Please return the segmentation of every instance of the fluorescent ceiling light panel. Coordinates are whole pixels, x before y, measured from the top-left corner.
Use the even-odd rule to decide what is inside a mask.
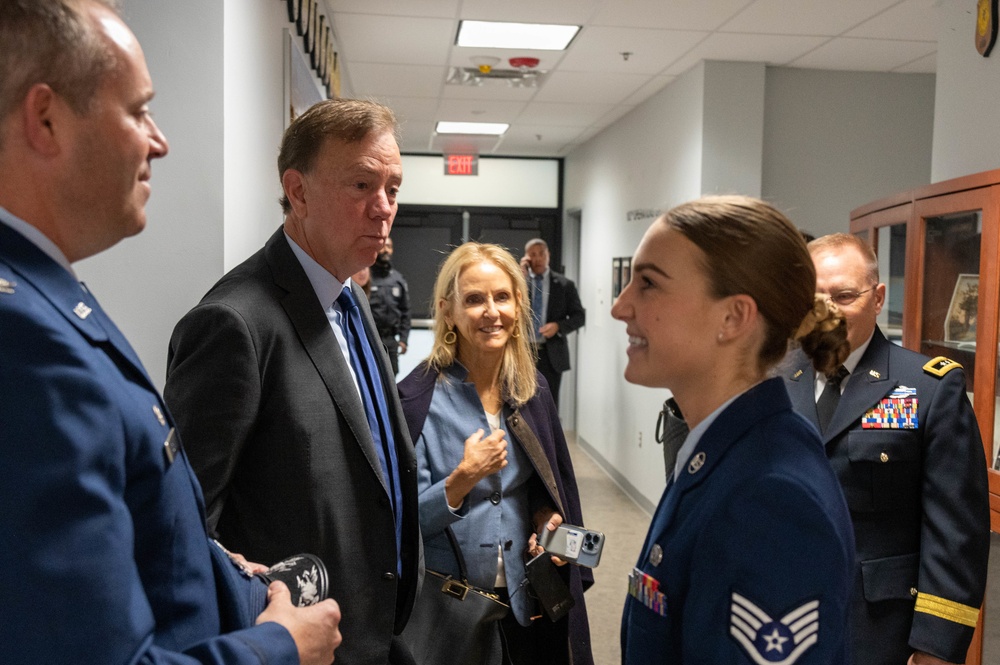
[[[537,24],[463,20],[460,24],[456,45],[464,47],[544,50],[565,50],[580,29],[578,25]]]
[[[440,134],[493,135],[501,135],[505,133],[509,127],[508,123],[455,122],[438,121],[436,128],[436,132]]]

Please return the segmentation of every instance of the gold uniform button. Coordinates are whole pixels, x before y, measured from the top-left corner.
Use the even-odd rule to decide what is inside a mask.
[[[910,590],[910,594],[912,597],[916,597],[918,593],[917,589],[911,587]]]
[[[885,463],[889,461],[889,457],[887,453],[883,452],[880,455],[880,462]]]

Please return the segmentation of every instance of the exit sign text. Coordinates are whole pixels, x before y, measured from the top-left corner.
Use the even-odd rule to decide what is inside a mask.
[[[478,175],[478,155],[445,155],[444,162],[444,174],[449,175],[472,176]]]

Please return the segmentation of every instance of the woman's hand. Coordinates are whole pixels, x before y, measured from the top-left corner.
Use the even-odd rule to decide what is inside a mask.
[[[551,510],[540,511],[535,514],[535,523],[538,530],[542,528],[548,531],[553,531],[564,522],[561,515]],[[541,554],[545,551],[537,541],[537,534],[533,532],[528,542],[528,553],[533,558]],[[566,565],[567,562],[556,556],[551,557],[554,564],[558,566]],[[537,526],[543,524],[545,526]]]
[[[446,496],[449,506],[454,507],[459,506],[475,485],[483,478],[497,472],[507,465],[507,443],[504,430],[497,430],[484,438],[484,429],[479,429],[465,441],[463,459],[446,480],[445,485]]]

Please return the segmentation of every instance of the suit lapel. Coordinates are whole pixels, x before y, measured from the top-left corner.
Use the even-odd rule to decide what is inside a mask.
[[[890,380],[888,368],[890,347],[891,343],[887,341],[877,327],[871,341],[864,354],[849,379],[829,425],[828,430],[823,435],[824,444],[828,443],[849,427],[869,409],[885,396],[895,387],[896,383]]]
[[[551,466],[543,448],[533,430],[520,411],[515,408],[512,413],[506,420],[508,427],[526,453],[543,482],[551,497],[555,501],[557,512],[564,517],[567,515],[562,505],[557,484]]]
[[[312,286],[284,237],[284,230],[280,227],[265,245],[265,256],[276,284],[286,292],[281,304],[311,361],[369,463],[384,489],[388,491],[362,402],[343,354],[324,311],[324,306],[318,302]]]

